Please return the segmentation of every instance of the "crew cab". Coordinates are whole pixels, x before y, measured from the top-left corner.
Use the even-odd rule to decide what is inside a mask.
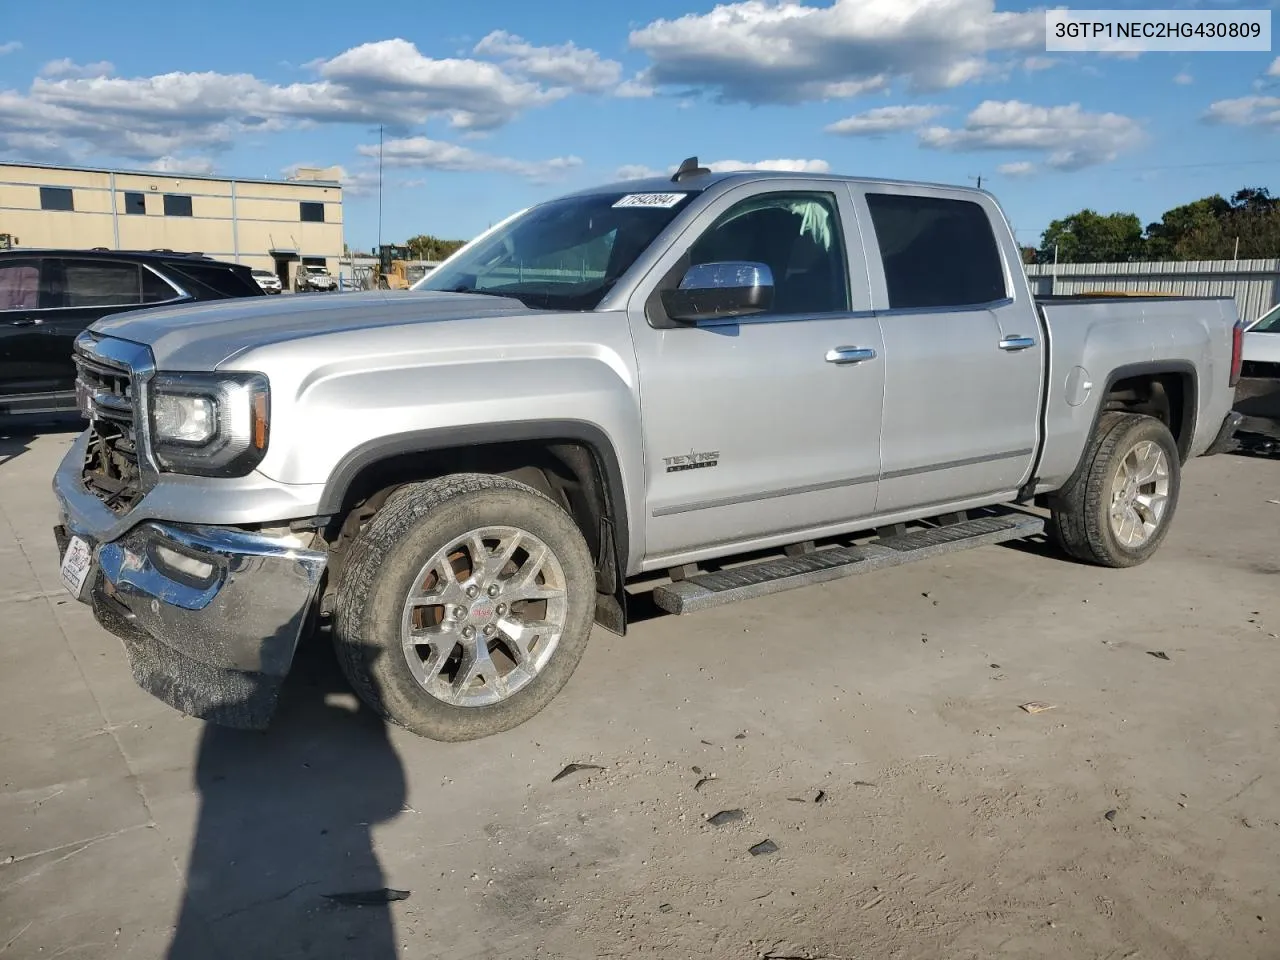
[[[201,255],[156,251],[61,250],[0,250],[0,418],[74,412],[76,369],[72,359],[74,339],[95,321],[126,309],[262,294],[248,267],[217,261]]]
[[[1033,299],[1007,219],[990,193],[952,186],[777,172],[710,173],[691,158],[670,178],[615,183],[538,204],[490,228],[405,292],[227,302],[123,314],[96,323],[75,345],[91,426],[72,446],[55,477],[63,583],[124,641],[139,684],[178,709],[228,726],[266,726],[301,633],[327,621],[350,683],[380,714],[430,739],[461,740],[499,733],[535,715],[564,687],[597,624],[625,635],[628,595],[649,588],[660,607],[677,614],[1049,530],[1067,555],[1108,568],[1150,559],[1173,523],[1183,467],[1230,444],[1241,333],[1231,298]]]

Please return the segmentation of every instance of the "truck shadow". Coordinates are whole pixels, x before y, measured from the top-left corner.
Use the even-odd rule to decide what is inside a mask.
[[[327,637],[314,635],[301,646],[270,729],[255,733],[206,724],[199,746],[195,776],[201,806],[187,870],[184,900],[167,957],[171,960],[247,957],[391,960],[398,956],[393,919],[381,893],[387,884],[373,845],[372,829],[400,814],[407,796],[404,771],[382,720],[358,702],[340,671]],[[357,904],[329,898],[332,894],[374,894],[375,904]]]

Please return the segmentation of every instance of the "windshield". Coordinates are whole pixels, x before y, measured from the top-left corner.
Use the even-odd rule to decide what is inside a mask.
[[[1280,305],[1277,305],[1252,326],[1249,332],[1272,333],[1280,333]]]
[[[693,192],[627,194],[613,193],[561,198],[529,209],[427,275],[414,289],[488,294],[516,298],[529,307],[569,310],[593,310],[647,247],[688,203]]]
[[[328,272],[325,267],[311,266],[307,266],[307,271],[312,274],[322,275]]]

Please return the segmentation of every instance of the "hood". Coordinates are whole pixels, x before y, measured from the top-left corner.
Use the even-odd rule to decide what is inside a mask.
[[[375,291],[327,297],[244,297],[113,315],[96,322],[89,328],[99,334],[150,346],[159,369],[166,370],[209,370],[244,350],[332,333],[405,325],[537,313],[514,299],[474,294]]]

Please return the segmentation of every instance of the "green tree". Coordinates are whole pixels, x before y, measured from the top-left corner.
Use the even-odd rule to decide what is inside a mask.
[[[1168,260],[1201,259],[1188,256],[1188,244],[1192,236],[1205,237],[1211,235],[1220,221],[1231,209],[1231,204],[1221,196],[1216,194],[1166,211],[1159,222],[1149,224],[1147,228],[1147,255],[1153,260]]]
[[[1141,220],[1133,213],[1100,214],[1088,208],[1062,219],[1053,221],[1042,235],[1039,258],[1043,262],[1053,262],[1057,247],[1057,261],[1067,263],[1092,262],[1122,262],[1142,259],[1146,251]]]
[[[430,235],[417,235],[409,239],[406,244],[413,259],[424,260],[442,260],[464,245],[466,241],[458,240],[446,240]]]

